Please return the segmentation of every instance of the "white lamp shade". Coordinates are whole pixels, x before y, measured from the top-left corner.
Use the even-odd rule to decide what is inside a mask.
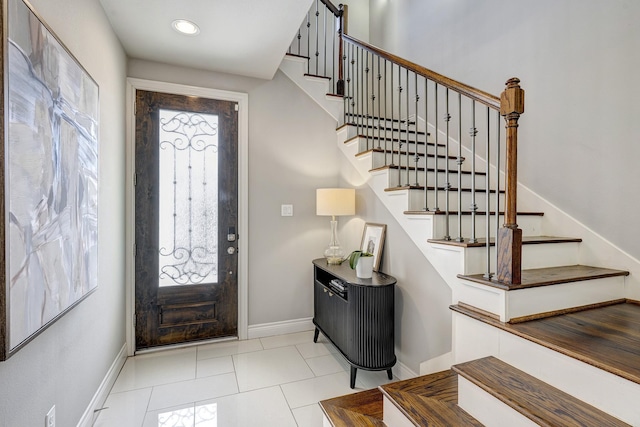
[[[317,215],[332,216],[355,215],[355,189],[335,188],[316,189],[316,209]]]

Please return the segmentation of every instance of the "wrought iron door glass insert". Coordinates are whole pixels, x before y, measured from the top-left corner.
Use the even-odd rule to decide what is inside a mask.
[[[159,114],[160,139],[159,176],[159,287],[207,283],[218,283],[217,263],[218,243],[217,217],[218,213],[218,115],[160,109]]]

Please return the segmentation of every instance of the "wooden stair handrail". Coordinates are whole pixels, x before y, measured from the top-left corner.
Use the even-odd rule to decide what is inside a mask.
[[[338,17],[342,16],[342,12],[340,8],[335,6],[330,0],[320,0],[320,2],[324,4],[336,17]]]
[[[427,78],[443,86],[460,93],[489,107],[495,110],[500,110],[500,98],[483,91],[462,83],[395,55],[375,46],[366,43],[346,34],[343,34],[343,39],[348,41],[355,45],[360,47],[401,66],[417,74]]]

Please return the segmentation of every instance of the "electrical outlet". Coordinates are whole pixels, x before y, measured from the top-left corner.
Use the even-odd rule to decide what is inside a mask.
[[[48,412],[45,418],[45,427],[55,427],[55,406],[54,404]]]

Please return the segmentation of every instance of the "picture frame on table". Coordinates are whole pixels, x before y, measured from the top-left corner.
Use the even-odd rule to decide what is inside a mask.
[[[379,269],[382,257],[382,253],[384,245],[386,230],[386,224],[372,223],[367,222],[364,226],[360,249],[364,252],[372,253],[374,257],[373,270],[377,272]]]

